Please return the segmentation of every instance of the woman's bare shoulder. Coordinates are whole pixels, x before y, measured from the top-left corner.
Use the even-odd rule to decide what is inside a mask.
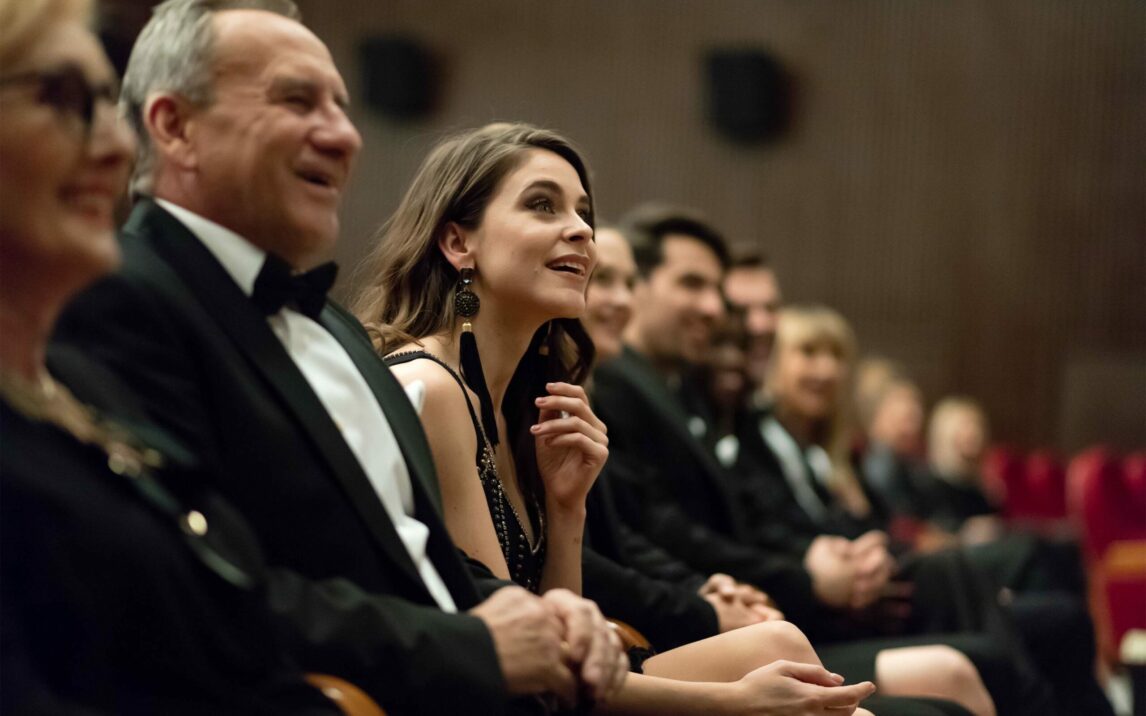
[[[391,369],[398,381],[405,387],[420,381],[423,387],[423,400],[420,412],[421,421],[435,453],[451,446],[465,448],[464,454],[472,454],[478,443],[463,387],[447,369],[432,359],[423,358],[394,365]],[[444,436],[448,436],[449,445],[442,444]]]

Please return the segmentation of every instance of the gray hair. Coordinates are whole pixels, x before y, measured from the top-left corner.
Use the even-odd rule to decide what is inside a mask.
[[[211,62],[215,35],[212,24],[212,15],[225,10],[250,9],[268,11],[297,21],[301,21],[301,14],[292,0],[168,0],[154,8],[152,17],[140,34],[133,48],[124,77],[120,97],[120,111],[139,136],[139,150],[131,184],[132,195],[150,193],[152,186],[155,156],[143,115],[148,97],[157,92],[176,93],[197,107],[208,106],[212,100],[212,71]]]

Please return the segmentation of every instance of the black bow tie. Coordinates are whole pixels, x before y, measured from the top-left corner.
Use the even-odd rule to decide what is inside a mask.
[[[337,266],[331,261],[306,272],[295,274],[287,263],[273,255],[268,255],[254,285],[252,299],[257,307],[269,316],[278,312],[289,304],[312,319],[317,319],[325,304],[327,293],[335,281]]]

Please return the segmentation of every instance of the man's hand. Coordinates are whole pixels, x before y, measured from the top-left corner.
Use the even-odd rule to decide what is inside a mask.
[[[844,686],[842,676],[831,673],[819,665],[785,661],[776,661],[750,672],[734,685],[739,690],[735,713],[759,715],[814,716],[847,716],[854,713],[859,702],[876,691],[873,683],[867,682]]]
[[[738,582],[728,575],[718,573],[710,576],[698,593],[713,606],[718,618],[719,628],[721,633],[764,621],[783,619],[783,615],[774,605],[768,596],[763,592],[750,585]]]
[[[863,609],[874,603],[883,593],[895,569],[895,560],[887,550],[888,538],[884,532],[872,530],[851,542],[851,554],[855,569],[855,580],[849,605],[854,609]]]
[[[510,695],[520,695],[550,692],[568,704],[576,701],[577,683],[573,673],[562,657],[562,645],[565,640],[566,627],[555,606],[519,587],[504,587],[469,612],[483,621],[491,632],[500,667]]]
[[[565,657],[567,665],[578,673],[584,694],[596,702],[604,702],[620,689],[628,673],[629,663],[627,656],[621,647],[620,639],[602,615],[594,602],[582,598],[567,590],[553,589],[546,592],[540,599],[552,607],[562,623],[564,641],[567,645]]]
[[[827,535],[820,535],[813,540],[804,557],[804,567],[811,574],[813,590],[817,598],[824,604],[831,607],[842,608],[850,606],[856,575],[856,567],[852,559],[852,543],[845,538]]]

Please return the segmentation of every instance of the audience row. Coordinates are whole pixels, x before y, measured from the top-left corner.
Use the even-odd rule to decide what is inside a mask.
[[[0,323],[3,681],[0,703],[10,713],[337,713],[307,674],[331,674],[361,687],[390,714],[496,713],[755,714],[997,714],[1111,713],[1093,678],[1093,637],[1070,553],[1026,534],[963,543],[944,510],[956,500],[934,484],[916,515],[944,538],[905,541],[892,523],[909,512],[895,469],[880,471],[878,445],[857,456],[848,405],[858,346],[847,321],[825,306],[781,307],[778,276],[760,257],[732,257],[720,231],[693,210],[647,203],[606,227],[596,217],[589,168],[573,142],[529,124],[496,123],[444,138],[428,156],[359,268],[349,311],[327,298],[337,267],[318,263],[339,237],[338,206],[362,140],[347,113],[349,94],[326,46],[303,25],[291,0],[166,0],[136,41],[118,97],[114,73],[88,28],[89,0],[0,0]],[[624,646],[607,617],[633,625],[649,644]],[[130,178],[133,210],[116,237],[115,207]]]

